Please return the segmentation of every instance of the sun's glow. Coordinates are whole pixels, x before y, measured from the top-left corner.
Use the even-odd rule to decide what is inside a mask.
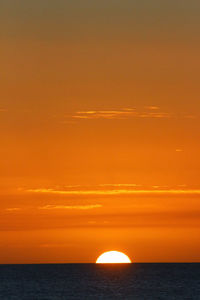
[[[118,251],[108,251],[99,256],[96,262],[98,264],[103,263],[101,264],[108,263],[131,263],[131,261],[129,257],[123,253]]]

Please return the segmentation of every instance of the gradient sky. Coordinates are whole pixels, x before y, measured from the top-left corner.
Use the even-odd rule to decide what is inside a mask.
[[[200,261],[200,217],[200,184],[199,180],[200,162],[199,154],[200,146],[199,132],[200,128],[200,59],[200,2],[196,0],[148,0],[144,1],[122,0],[99,1],[29,0],[2,0],[0,4],[0,66],[0,134],[1,138],[0,155],[0,263],[77,262],[94,262],[100,253],[110,250],[124,251],[134,262],[171,261]]]

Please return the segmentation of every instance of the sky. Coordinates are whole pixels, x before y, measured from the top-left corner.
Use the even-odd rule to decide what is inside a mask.
[[[0,134],[1,138],[0,155],[0,263],[37,263],[94,262],[103,251],[116,250],[124,252],[135,262],[189,262],[200,261],[200,217],[200,184],[199,180],[200,162],[199,154],[200,146],[199,132],[200,122],[199,78],[200,72],[199,52],[200,48],[200,2],[196,0],[146,0],[74,1],[54,0],[2,0],[0,4],[0,66]]]

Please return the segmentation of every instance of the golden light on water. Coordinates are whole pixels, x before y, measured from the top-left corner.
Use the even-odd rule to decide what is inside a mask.
[[[101,264],[116,263],[131,263],[131,261],[129,257],[125,254],[121,252],[117,251],[109,251],[100,255],[96,261],[97,264]]]

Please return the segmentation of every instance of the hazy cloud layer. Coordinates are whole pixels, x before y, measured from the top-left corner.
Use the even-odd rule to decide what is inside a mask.
[[[140,111],[135,108],[124,108],[117,110],[97,110],[79,111],[72,115],[72,118],[77,119],[119,119],[140,118],[170,118],[171,114],[167,112],[160,111],[158,107],[151,106],[146,108],[142,111]]]
[[[136,107],[129,108],[98,110],[83,110],[77,111],[70,115],[65,116],[65,120],[63,123],[73,122],[71,121],[74,120],[88,120],[103,119],[114,120],[112,119],[122,120],[134,118],[143,119],[161,119],[178,118],[176,117],[183,118],[196,118],[194,117],[196,116],[183,113],[180,112],[180,114],[175,113],[166,111],[157,106],[151,105],[150,106],[146,106],[142,108],[134,108]]]
[[[62,190],[50,189],[46,188],[40,189],[29,189],[25,192],[34,193],[48,194],[67,195],[98,195],[144,195],[150,195],[152,194],[157,195],[155,194],[162,195],[200,195],[200,189],[156,189],[158,187],[154,187],[155,189],[133,189],[131,188],[127,189],[123,188],[113,189],[82,189]]]
[[[73,206],[61,205],[47,205],[39,207],[39,209],[44,210],[49,210],[62,209],[66,210],[64,209],[71,210],[87,210],[91,209],[100,208],[103,206],[99,204],[95,204],[93,205],[77,205]]]

